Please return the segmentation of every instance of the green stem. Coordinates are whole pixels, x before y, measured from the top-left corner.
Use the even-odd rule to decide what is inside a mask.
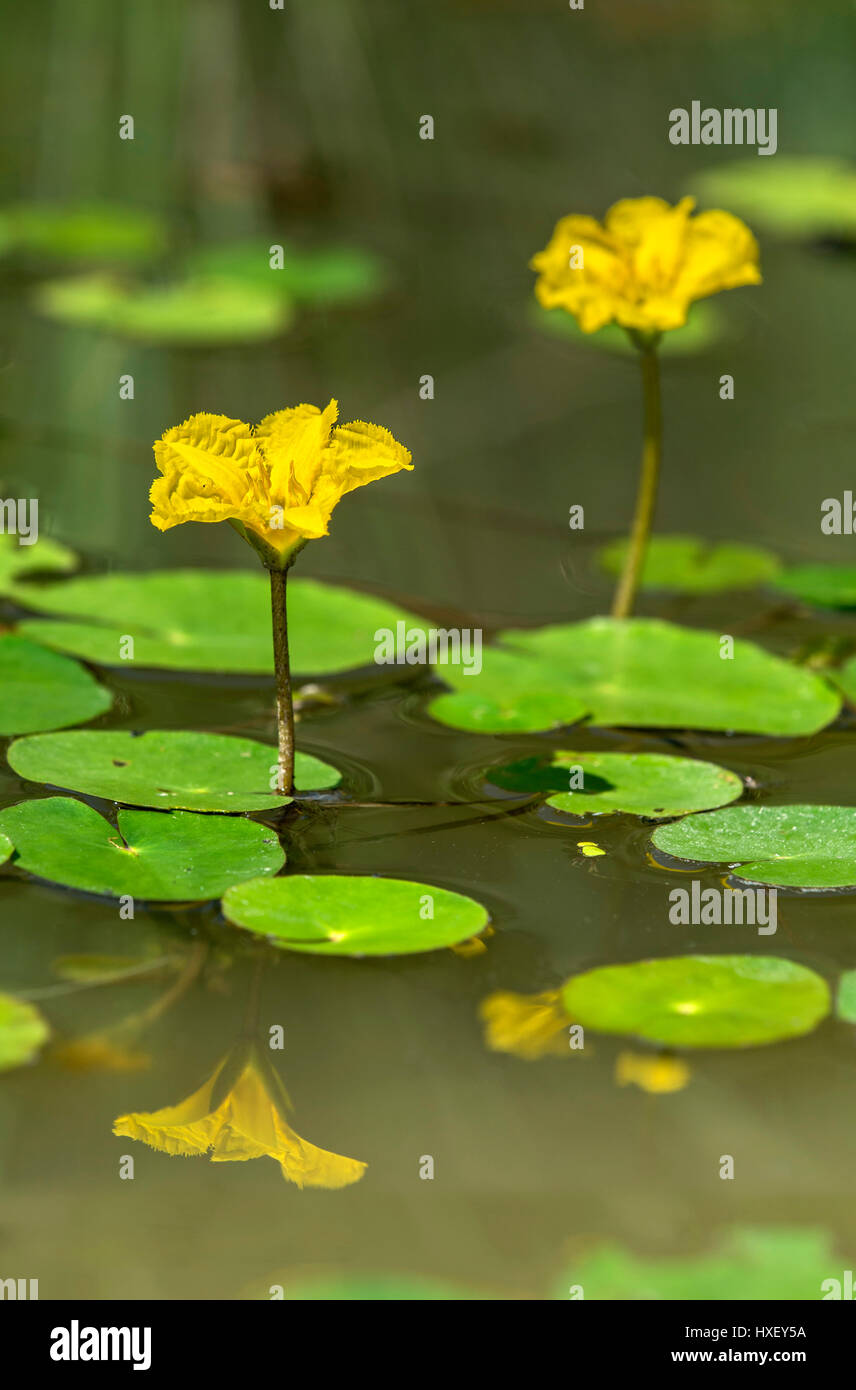
[[[662,416],[658,357],[655,346],[649,344],[640,348],[640,361],[642,372],[644,408],[644,434],[640,480],[629,546],[612,606],[612,617],[625,618],[631,615],[643,569],[657,497],[662,443]]]
[[[273,640],[276,693],[276,710],[278,734],[278,767],[277,791],[284,796],[291,796],[294,788],[294,715],[289,662],[286,595],[287,569],[270,569],[273,630]]]

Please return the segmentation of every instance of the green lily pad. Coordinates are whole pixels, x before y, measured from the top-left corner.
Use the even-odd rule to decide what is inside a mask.
[[[499,645],[484,648],[481,674],[474,676],[457,667],[443,667],[443,679],[455,689],[432,700],[428,710],[435,719],[452,727],[490,732],[541,730],[575,722],[585,715],[596,725],[689,728],[789,736],[812,734],[830,722],[838,713],[841,698],[821,677],[783,661],[751,643],[734,640],[733,659],[720,658],[720,634],[686,629],[659,620],[595,618],[581,623],[499,634]]]
[[[222,905],[226,918],[235,925],[266,937],[271,943],[288,950],[334,956],[372,956],[410,954],[455,945],[479,933],[488,924],[488,912],[481,904],[466,896],[436,886],[386,877],[338,875],[290,875],[273,881],[261,880],[239,884],[224,895]]]
[[[835,1012],[844,1023],[856,1023],[856,970],[845,970],[838,983],[838,994],[835,1004]]]
[[[46,537],[39,538],[33,545],[21,545],[17,536],[3,532],[0,536],[0,595],[14,597],[16,583],[20,579],[33,574],[45,574],[68,573],[76,569],[78,563],[77,556],[68,548]]]
[[[32,620],[19,624],[19,630],[43,644],[102,665],[121,665],[120,648],[125,635],[134,638],[134,663],[139,667],[273,676],[270,583],[264,572],[192,570],[117,573],[76,579],[48,586],[18,586],[16,599],[32,609],[76,620],[63,622]],[[370,665],[374,659],[376,629],[394,627],[399,620],[420,627],[421,620],[382,600],[307,579],[295,579],[288,584],[289,636],[293,672],[308,677]]]
[[[357,248],[345,246],[303,250],[284,244],[273,235],[268,242],[239,242],[200,247],[194,252],[188,263],[192,271],[202,276],[233,280],[239,284],[271,288],[295,301],[321,305],[354,302],[373,297],[383,287],[386,276],[381,262],[374,254]],[[283,268],[272,269],[270,263],[270,244],[284,245]]]
[[[5,736],[61,728],[90,720],[108,709],[112,702],[112,695],[76,662],[12,633],[0,634],[0,735]]]
[[[747,589],[766,582],[776,575],[781,563],[772,553],[757,547],[735,544],[710,544],[698,538],[686,536],[654,536],[649,544],[642,576],[642,589],[664,589],[689,594],[707,594],[736,589]],[[621,573],[628,547],[627,541],[622,539],[605,546],[599,553],[600,564],[610,574],[616,576]]]
[[[41,1047],[49,1038],[50,1029],[40,1013],[33,1005],[6,994],[0,994],[0,1071],[24,1064],[33,1060]]]
[[[272,289],[219,279],[196,279],[159,286],[130,285],[103,274],[44,282],[34,292],[35,307],[46,316],[68,323],[98,328],[121,336],[139,340],[192,345],[255,341],[277,336],[290,326],[292,316],[287,301]]]
[[[775,581],[777,588],[809,605],[834,609],[847,609],[856,607],[856,567],[825,565],[804,565],[791,568],[783,572]]]
[[[54,797],[18,804],[0,812],[0,831],[11,839],[16,849],[15,865],[44,880],[89,893],[151,901],[195,901],[216,898],[231,885],[264,874],[275,874],[286,860],[275,834],[269,828],[243,818],[200,815],[189,812],[120,811],[117,828],[87,805],[71,798]]]
[[[11,841],[6,835],[0,834],[0,865],[6,862],[12,855],[14,847]]]
[[[547,309],[539,304],[530,305],[531,319],[535,326],[554,336],[623,356],[636,357],[638,352],[625,329],[613,323],[593,333],[584,333],[574,316],[561,308]],[[725,320],[720,311],[710,304],[696,303],[691,307],[685,326],[663,334],[658,346],[661,356],[684,356],[703,351],[723,338],[725,331]]]
[[[748,219],[754,227],[797,239],[836,235],[846,239],[856,237],[856,168],[840,158],[777,155],[775,159],[744,159],[709,169],[695,177],[689,190],[708,206],[726,208]]]
[[[494,1296],[446,1282],[411,1275],[330,1273],[314,1275],[300,1269],[281,1271],[250,1287],[241,1297],[245,1300],[270,1300],[272,1287],[281,1287],[283,1300],[288,1301],[459,1301],[490,1300]]]
[[[148,731],[142,734],[110,730],[44,735],[17,740],[8,750],[8,763],[19,776],[86,795],[162,810],[181,809],[206,812],[256,812],[283,806],[291,800],[270,789],[278,756],[275,748],[245,738],[189,731]],[[337,770],[308,754],[297,752],[295,759],[295,779],[302,790],[333,786],[340,779]]]
[[[553,768],[581,767],[583,787],[549,796],[547,804],[560,811],[576,814],[623,812],[646,817],[671,817],[725,805],[741,796],[744,786],[737,775],[712,763],[674,756],[643,754],[559,752],[554,755]]]
[[[557,1284],[555,1299],[567,1299],[571,1288],[582,1286],[586,1300],[634,1301],[681,1300],[753,1301],[818,1300],[828,1288],[825,1281],[843,1266],[840,1258],[835,1255],[829,1235],[823,1231],[799,1227],[734,1228],[724,1233],[713,1250],[699,1254],[661,1258],[642,1258],[616,1244],[606,1244],[582,1255]]]
[[[154,216],[136,207],[98,203],[64,204],[20,203],[0,208],[0,218],[6,234],[5,249],[23,251],[34,256],[56,260],[135,262],[157,255],[162,250],[166,240],[163,224]]]
[[[709,813],[655,829],[652,839],[656,848],[678,859],[731,865],[733,877],[750,882],[776,886],[821,889],[856,886],[856,807],[825,805],[772,806],[747,804]]]
[[[812,970],[783,958],[757,956],[723,955],[674,957],[599,968],[571,977],[561,990],[562,1005],[574,1023],[601,1033],[636,1036],[663,1045],[693,1048],[734,1048],[766,1044],[809,1033],[830,1012],[829,988],[824,980]]]

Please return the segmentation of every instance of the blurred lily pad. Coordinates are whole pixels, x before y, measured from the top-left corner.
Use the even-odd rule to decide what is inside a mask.
[[[626,330],[618,325],[610,324],[594,333],[584,333],[574,316],[561,308],[547,309],[534,303],[530,308],[531,318],[536,327],[554,336],[623,356],[636,357],[639,351],[631,341]],[[691,307],[685,326],[663,334],[658,347],[660,354],[665,357],[690,355],[703,351],[721,340],[725,334],[725,320],[721,312],[713,306],[705,303],[696,303]]]
[[[278,239],[272,237],[271,242],[246,241],[199,247],[188,262],[191,272],[203,277],[229,279],[239,284],[272,289],[298,302],[319,305],[355,302],[373,297],[384,287],[386,273],[382,262],[374,254],[356,247],[336,246],[313,249],[301,249],[283,243],[283,266],[274,270],[270,263],[270,245]]]
[[[849,970],[842,974],[839,981],[836,1004],[836,1012],[838,1017],[845,1022],[856,1024],[856,970]]]
[[[50,1035],[50,1030],[45,1020],[34,1006],[7,994],[0,994],[0,1071],[31,1062]]]
[[[0,812],[0,831],[12,840],[16,853],[14,864],[41,879],[89,893],[151,901],[194,901],[215,898],[236,882],[279,871],[286,859],[275,834],[267,827],[240,817],[199,815],[189,812],[119,811],[117,831],[110,822],[84,803],[70,798],[54,797],[16,804]]]
[[[824,1231],[796,1227],[731,1228],[712,1251],[680,1257],[642,1258],[616,1244],[606,1244],[584,1254],[574,1265],[567,1268],[555,1291],[555,1299],[568,1299],[571,1287],[583,1287],[585,1300],[638,1301],[674,1300],[771,1301],[820,1299],[830,1272],[840,1268],[842,1261],[835,1255],[830,1238]]]
[[[164,225],[156,216],[136,207],[102,203],[54,204],[33,202],[8,205],[0,208],[0,226],[4,248],[8,251],[21,251],[36,257],[54,260],[121,263],[137,262],[160,254],[166,242]]]
[[[651,840],[658,849],[674,857],[691,861],[728,864],[737,879],[775,886],[821,889],[856,886],[856,807],[828,805],[802,805],[780,806],[746,804],[693,817],[656,829]]]
[[[66,727],[92,719],[111,707],[112,695],[79,664],[13,633],[0,634],[0,737]]]
[[[262,573],[195,569],[132,574],[120,573],[80,578],[49,586],[17,585],[16,601],[32,609],[78,620],[69,622],[25,621],[18,629],[41,643],[102,665],[123,665],[119,654],[123,637],[134,637],[134,662],[138,667],[266,675],[273,674],[269,579]],[[421,620],[386,602],[342,588],[298,578],[289,582],[289,635],[293,670],[302,675],[319,675],[373,664],[375,647],[374,634],[378,628],[394,628],[399,620],[419,627]]]
[[[65,546],[46,537],[39,538],[33,545],[21,545],[17,536],[3,532],[0,536],[0,596],[14,596],[15,585],[18,580],[37,574],[67,574],[77,568],[78,560],[74,552]]]
[[[453,727],[487,732],[534,731],[576,722],[585,715],[596,725],[690,728],[790,736],[812,733],[830,723],[840,708],[840,696],[820,677],[783,661],[751,643],[734,640],[733,659],[720,659],[720,634],[688,629],[657,620],[596,618],[580,623],[501,633],[498,645],[484,648],[482,672],[475,676],[458,667],[443,667],[443,678],[455,691],[433,699],[428,710],[435,719]]]
[[[804,565],[791,568],[783,572],[775,581],[776,587],[810,605],[835,609],[856,608],[856,567],[825,565]]]
[[[224,279],[192,279],[159,286],[142,286],[98,274],[45,282],[34,291],[34,304],[41,313],[63,322],[92,327],[133,339],[189,345],[256,341],[280,335],[290,324],[292,316],[286,301],[272,289]]]
[[[0,834],[0,866],[4,863],[11,857],[14,847],[11,841],[6,835]]]
[[[707,594],[736,589],[747,589],[769,581],[780,570],[780,562],[772,553],[757,547],[738,544],[711,544],[695,537],[683,536],[656,536],[651,539],[642,575],[642,587],[646,589],[664,589],[689,594]],[[603,568],[611,575],[620,574],[627,551],[627,540],[621,539],[602,548],[598,557]]]
[[[707,206],[724,207],[748,219],[754,227],[794,238],[809,238],[829,235],[856,239],[856,168],[840,158],[777,155],[775,159],[747,158],[713,168],[695,176],[689,189]]]
[[[108,983],[137,976],[149,979],[155,972],[153,956],[127,956],[87,954],[57,956],[51,963],[52,972],[61,979],[82,984]]]
[[[698,955],[667,958],[598,968],[570,978],[561,989],[562,1005],[574,1023],[598,1032],[634,1036],[667,1046],[714,1048],[745,1047],[771,1043],[810,1032],[829,1012],[830,1002],[828,984],[812,970],[783,958],[733,955],[709,956]]]
[[[337,875],[293,875],[271,880],[242,883],[224,894],[222,908],[231,923],[265,937],[273,944],[292,951],[337,956],[374,956],[408,954],[453,946],[479,933],[488,923],[488,912],[480,903],[464,895],[432,885],[390,878]]]
[[[289,1301],[484,1301],[492,1296],[461,1286],[411,1275],[381,1274],[322,1273],[314,1274],[301,1270],[286,1270],[272,1274],[262,1283],[248,1289],[241,1297],[247,1300],[257,1299],[270,1300],[272,1287],[282,1288],[282,1300]]]
[[[18,776],[90,796],[161,810],[182,809],[206,812],[255,812],[283,806],[291,800],[270,789],[278,754],[276,748],[240,737],[190,731],[148,731],[140,734],[110,730],[44,735],[16,740],[8,750],[8,762]],[[340,778],[336,769],[306,753],[295,753],[295,778],[303,790],[334,785]]]
[[[580,768],[583,787],[549,796],[547,804],[558,810],[573,814],[623,812],[646,817],[671,817],[722,806],[740,797],[744,786],[737,775],[712,763],[674,756],[645,754],[559,752],[554,755],[553,768]]]

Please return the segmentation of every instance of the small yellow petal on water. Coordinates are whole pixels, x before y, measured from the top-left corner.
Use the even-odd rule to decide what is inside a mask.
[[[679,1091],[687,1085],[691,1074],[689,1066],[680,1058],[665,1054],[659,1055],[639,1054],[626,1051],[620,1053],[616,1061],[615,1080],[619,1086],[635,1085],[651,1094],[664,1094]]]

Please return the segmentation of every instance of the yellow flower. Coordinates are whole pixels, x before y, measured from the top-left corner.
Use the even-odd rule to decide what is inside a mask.
[[[530,266],[539,273],[535,288],[537,299],[546,308],[562,307],[574,315],[585,333],[592,333],[613,321],[626,328],[650,334],[683,326],[692,302],[728,288],[760,283],[759,247],[751,231],[740,219],[724,211],[708,211],[692,217],[694,198],[683,198],[674,208],[656,196],[621,200],[609,209],[602,225],[590,216],[572,215],[561,218],[547,247],[533,257]]]
[[[486,1043],[492,1050],[510,1053],[526,1060],[534,1060],[551,1053],[564,1055],[569,1049],[567,1041],[560,1036],[571,1023],[561,1006],[559,991],[550,991],[533,995],[521,995],[510,992],[496,992],[482,1002],[479,1012],[485,1026]]]
[[[211,522],[230,521],[274,563],[282,563],[304,541],[327,535],[330,515],[343,495],[363,485],[412,466],[410,452],[384,428],[360,421],[337,426],[338,406],[334,399],[323,411],[306,404],[273,413],[255,427],[222,415],[198,414],[166,432],[153,447],[161,475],[151,487],[152,523],[162,531],[189,521]]]
[[[236,1063],[227,1057],[200,1089],[178,1105],[149,1113],[121,1115],[114,1123],[113,1134],[139,1140],[170,1155],[196,1156],[210,1151],[213,1162],[238,1161],[267,1156],[279,1161],[284,1177],[301,1188],[308,1186],[340,1188],[360,1180],[367,1164],[319,1148],[302,1139],[288,1125],[282,1115],[288,1100],[271,1066],[252,1053],[241,1055]],[[271,1093],[275,1088],[278,1093],[276,1100]]]
[[[620,1086],[633,1084],[652,1094],[672,1093],[684,1089],[690,1078],[690,1068],[682,1059],[664,1054],[655,1056],[622,1051],[616,1060],[615,1079]]]

